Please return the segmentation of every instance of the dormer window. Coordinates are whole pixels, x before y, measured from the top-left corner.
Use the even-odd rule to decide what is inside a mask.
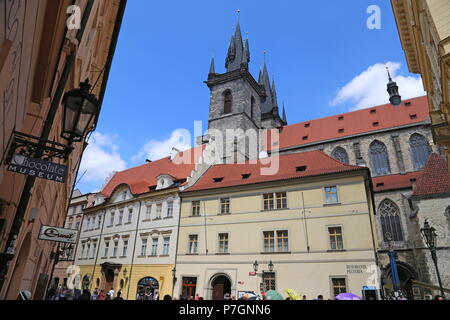
[[[305,172],[307,170],[307,166],[300,166],[296,168],[296,171],[299,172]]]
[[[378,127],[380,125],[379,122],[373,122],[373,126],[376,127]]]
[[[127,198],[127,191],[123,191],[122,194],[122,199],[124,202]]]
[[[309,137],[307,136],[303,136],[302,140],[303,139],[305,141],[309,139]]]
[[[343,121],[344,120],[344,116],[339,116],[338,119],[339,121]]]
[[[246,180],[250,178],[251,174],[242,174],[242,179]]]
[[[371,110],[370,111],[371,114],[376,114],[377,112],[377,110],[375,109],[373,109]]]
[[[223,93],[224,98],[224,109],[223,113],[226,114],[230,114],[232,111],[232,95],[231,90],[228,90]]]
[[[219,183],[223,181],[224,179],[224,177],[219,177],[221,178],[214,178],[213,177],[214,183]]]
[[[304,126],[305,128],[309,128],[310,127],[310,123],[306,123]]]
[[[412,120],[416,120],[417,118],[417,114],[410,114],[410,119]]]

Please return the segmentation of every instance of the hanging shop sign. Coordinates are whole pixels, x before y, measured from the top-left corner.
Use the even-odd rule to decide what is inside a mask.
[[[57,164],[50,162],[44,160],[31,158],[26,156],[17,154],[13,154],[7,166],[7,170],[13,172],[22,174],[47,180],[65,183],[68,171],[68,167],[63,165]]]
[[[38,238],[38,240],[43,240],[56,242],[76,244],[77,242],[78,234],[78,230],[74,230],[54,227],[46,226],[42,225],[40,230]]]

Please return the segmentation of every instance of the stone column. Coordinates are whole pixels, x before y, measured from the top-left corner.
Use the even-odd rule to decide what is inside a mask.
[[[400,144],[399,136],[400,135],[396,134],[391,135],[391,136],[396,154],[397,165],[401,174],[405,174],[405,166],[402,154],[402,152]]]

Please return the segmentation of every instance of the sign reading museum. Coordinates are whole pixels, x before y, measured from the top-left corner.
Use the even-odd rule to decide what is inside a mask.
[[[78,230],[75,230],[59,228],[46,226],[41,226],[41,227],[38,238],[40,240],[46,240],[50,241],[67,243],[76,244],[77,242],[78,234]]]
[[[8,171],[10,171],[30,176],[57,182],[64,183],[67,177],[68,167],[63,165],[53,163],[43,160],[31,158],[22,155],[14,154],[8,166]]]

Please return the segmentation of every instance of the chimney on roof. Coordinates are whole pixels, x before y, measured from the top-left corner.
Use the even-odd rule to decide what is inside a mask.
[[[178,148],[173,147],[171,152],[170,159],[171,160],[173,161],[175,158],[180,152],[180,150],[176,149]]]
[[[152,160],[146,159],[146,161],[145,159],[146,163],[152,163]]]

